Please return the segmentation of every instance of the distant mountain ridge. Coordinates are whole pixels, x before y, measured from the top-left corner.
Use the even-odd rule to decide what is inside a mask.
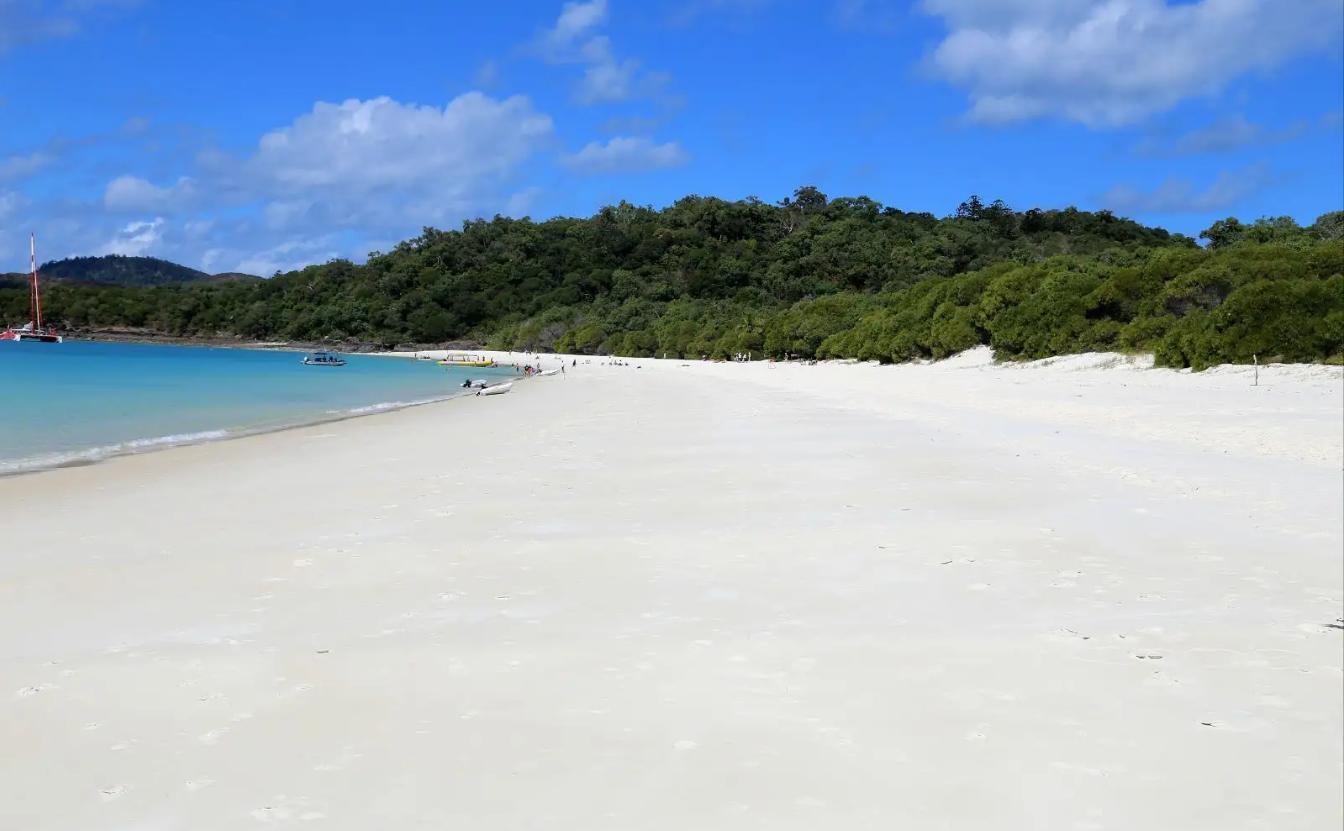
[[[101,256],[75,257],[47,262],[38,267],[42,281],[130,287],[147,287],[180,285],[193,283],[258,280],[258,276],[232,272],[214,275],[162,259],[140,256],[105,255]],[[0,283],[9,283],[28,279],[25,273],[0,274]]]

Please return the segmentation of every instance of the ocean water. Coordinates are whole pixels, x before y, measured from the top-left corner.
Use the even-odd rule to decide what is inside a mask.
[[[0,475],[104,459],[111,456],[278,429],[434,401],[465,393],[459,386],[467,377],[492,378],[512,374],[512,370],[444,367],[432,362],[346,354],[346,367],[315,367],[301,365],[302,352],[67,341],[62,344],[0,343]]]

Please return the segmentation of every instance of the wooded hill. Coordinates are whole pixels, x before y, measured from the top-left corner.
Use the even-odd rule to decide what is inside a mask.
[[[1201,234],[1208,244],[1102,212],[1069,209],[1018,211],[971,197],[947,217],[905,212],[864,197],[832,199],[806,186],[778,203],[689,196],[661,210],[621,203],[584,218],[475,220],[452,232],[430,229],[361,265],[339,260],[262,280],[139,287],[56,284],[46,294],[47,316],[70,329],[134,326],[182,336],[216,336],[389,346],[471,340],[502,348],[689,357],[753,354],[897,360],[945,356],[982,343],[992,345],[1001,359],[1023,359],[1090,350],[1152,350],[1162,365],[1203,367],[1219,362],[1340,360],[1344,353],[1344,211],[1327,214],[1306,228],[1287,218],[1220,221]],[[0,288],[0,312],[15,321],[25,316],[26,292]]]
[[[257,276],[235,273],[229,273],[214,275],[158,258],[137,256],[104,255],[102,256],[76,257],[46,262],[39,266],[39,275],[43,282],[59,283],[66,282],[133,287],[178,285],[201,282],[235,280],[258,280]],[[0,274],[0,284],[26,283],[31,277],[24,273]]]

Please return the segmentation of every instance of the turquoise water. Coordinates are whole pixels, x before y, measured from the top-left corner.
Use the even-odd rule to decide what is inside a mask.
[[[443,367],[433,362],[346,354],[346,367],[313,367],[301,365],[302,353],[223,348],[97,343],[68,341],[62,345],[0,342],[0,474],[92,461],[121,454],[289,427],[427,402],[461,394],[460,384],[467,377],[486,378],[511,374],[511,370]]]

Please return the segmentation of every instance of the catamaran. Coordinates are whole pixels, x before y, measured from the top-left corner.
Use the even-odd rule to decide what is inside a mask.
[[[30,290],[30,321],[22,326],[17,328],[10,326],[0,333],[0,342],[23,342],[62,343],[63,339],[56,331],[54,327],[49,326],[43,330],[39,280],[35,254],[35,235],[30,235],[30,259],[31,267]]]

